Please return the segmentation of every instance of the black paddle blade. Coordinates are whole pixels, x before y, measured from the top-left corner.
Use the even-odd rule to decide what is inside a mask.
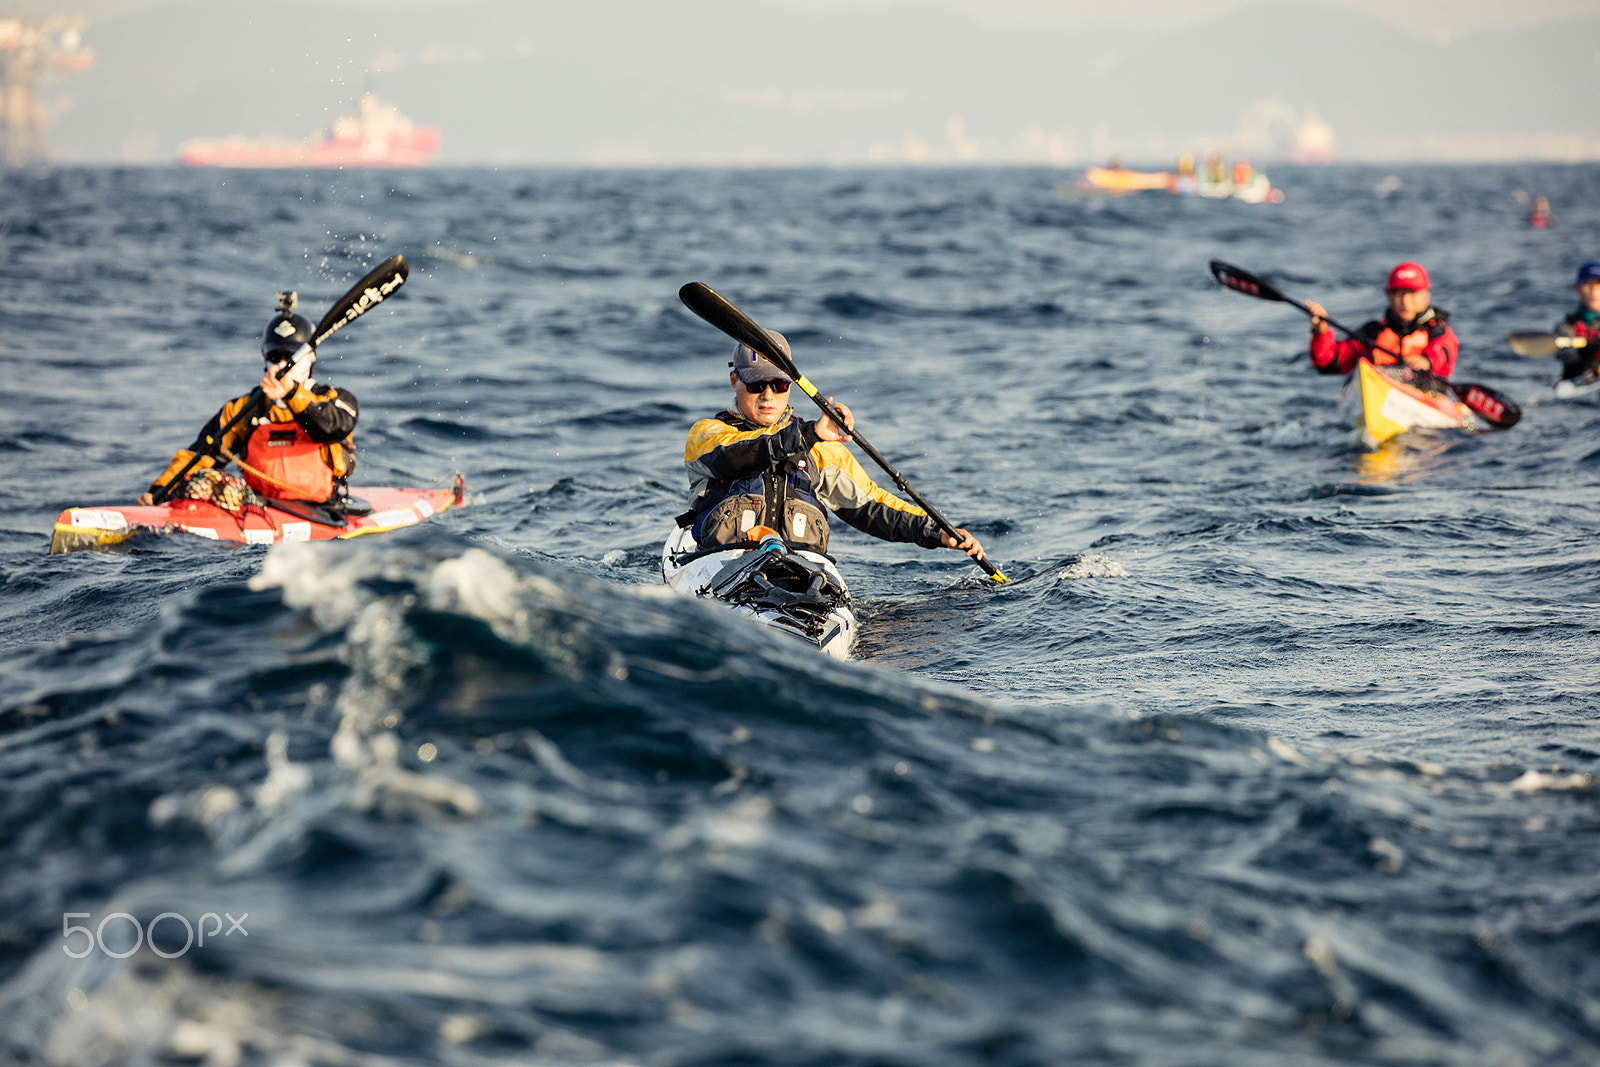
[[[1486,422],[1498,429],[1508,429],[1517,424],[1522,414],[1521,408],[1506,394],[1481,384],[1465,382],[1453,382],[1450,387],[1460,401]]]
[[[316,328],[310,343],[314,349],[329,336],[382,302],[405,282],[409,274],[409,265],[402,254],[396,254],[383,262],[359,281],[330,308]]]
[[[795,380],[801,377],[792,359],[777,346],[762,328],[725,298],[703,283],[691,282],[680,288],[679,295],[683,303],[698,316],[735,340],[758,352]]]
[[[1507,335],[1506,339],[1513,352],[1521,356],[1538,357],[1559,355],[1563,349],[1569,349],[1586,347],[1586,339],[1553,334],[1534,332],[1515,332]]]
[[[1276,301],[1286,301],[1284,295],[1269,283],[1248,271],[1214,259],[1209,265],[1210,270],[1215,279],[1223,286],[1253,297]]]

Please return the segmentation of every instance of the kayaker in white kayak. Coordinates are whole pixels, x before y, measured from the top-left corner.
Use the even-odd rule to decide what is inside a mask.
[[[265,366],[259,388],[268,401],[262,412],[232,428],[216,449],[206,447],[255,395],[251,393],[231,400],[205,425],[190,448],[178,451],[165,471],[138,500],[142,504],[153,504],[155,494],[199,452],[204,452],[190,472],[237,463],[245,483],[266,498],[321,503],[340,500],[356,461],[352,436],[358,417],[358,401],[348,390],[319,383],[311,378],[316,353],[308,351],[281,380],[277,375],[284,365],[312,338],[313,324],[293,310],[296,300],[294,292],[279,293],[277,311],[264,332],[261,348]]]
[[[1584,339],[1588,343],[1582,347],[1566,350],[1561,378],[1574,380],[1595,368],[1600,358],[1600,261],[1591,261],[1579,267],[1574,288],[1580,300],[1577,309],[1557,324],[1555,332],[1559,335]]]
[[[846,423],[843,430],[826,415],[813,422],[799,419],[788,402],[791,378],[768,360],[741,343],[736,349],[729,378],[735,394],[730,408],[693,424],[683,453],[691,485],[691,510],[678,518],[680,526],[691,526],[699,548],[739,542],[752,527],[763,526],[778,530],[789,544],[825,553],[829,538],[827,511],[861,531],[888,541],[914,543],[926,548],[956,548],[981,561],[985,550],[966,529],[956,529],[959,539],[945,536],[923,510],[876,486],[844,444],[855,422],[848,406],[834,404]],[[788,344],[781,334],[769,329],[768,334],[788,353]]]
[[[1315,368],[1322,374],[1348,374],[1363,356],[1380,366],[1402,362],[1414,372],[1448,379],[1454,369],[1460,342],[1447,322],[1448,314],[1432,306],[1429,276],[1421,265],[1407,261],[1393,267],[1386,286],[1388,308],[1383,318],[1366,323],[1353,338],[1338,340],[1327,322],[1325,307],[1309,300],[1304,305],[1311,314],[1310,360]],[[1416,384],[1429,386],[1425,376]],[[1399,361],[1391,353],[1400,353]]]

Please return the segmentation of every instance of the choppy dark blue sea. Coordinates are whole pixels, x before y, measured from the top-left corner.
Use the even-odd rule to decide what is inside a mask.
[[[1049,170],[190,172],[167,168],[0,171],[0,1063],[275,1065],[1057,1065],[1593,1064],[1600,1060],[1599,404],[1550,397],[1557,361],[1512,355],[1507,331],[1546,329],[1571,306],[1575,266],[1600,256],[1600,166],[1275,169],[1286,203],[1076,196]],[[959,555],[881,543],[839,527],[832,542],[863,619],[854,661],[834,662],[709,604],[665,595],[656,558],[688,488],[680,460],[688,425],[725,404],[730,343],[678,303],[685,282],[704,281],[791,340],[798,364],[942,512],[979,535],[1014,582],[996,588]],[[257,343],[278,289],[297,289],[312,319],[373,264],[401,251],[414,269],[398,296],[324,345],[317,374],[359,396],[360,484],[426,486],[465,473],[470,505],[395,535],[265,550],[169,537],[106,553],[46,554],[55,515],[68,506],[130,502],[221,403],[257,380]],[[1214,257],[1254,270],[1355,325],[1379,310],[1389,267],[1419,259],[1463,342],[1457,378],[1491,383],[1525,403],[1522,424],[1502,434],[1411,434],[1372,451],[1333,419],[1340,382],[1311,373],[1299,313],[1217,288],[1205,266]],[[1557,225],[1528,229],[1525,198],[1550,196]]]

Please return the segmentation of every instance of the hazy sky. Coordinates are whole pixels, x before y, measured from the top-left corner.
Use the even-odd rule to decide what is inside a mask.
[[[1595,0],[777,0],[275,0],[11,0],[34,13],[83,15],[94,67],[56,77],[44,87],[54,156],[64,161],[154,163],[176,159],[185,140],[239,136],[294,141],[319,136],[369,87],[415,122],[441,129],[441,164],[679,165],[1074,164],[1113,157],[1153,164],[1211,151],[1263,160],[1334,158],[1341,160],[1600,160],[1600,114],[1592,105],[1600,72],[1600,3]],[[1419,104],[1418,112],[1397,122],[1396,95]]]
[[[1098,0],[921,0],[926,3],[962,10],[980,20],[999,23],[1068,25],[1111,22],[1131,24],[1174,25],[1204,20],[1248,6],[1271,7],[1288,6],[1297,0],[1119,0],[1112,6]],[[1484,29],[1526,26],[1595,14],[1595,0],[1345,0],[1320,0],[1319,6],[1349,11],[1392,22],[1420,35],[1440,39]],[[905,0],[774,0],[793,8],[815,11],[848,6],[890,6]]]
[[[889,7],[913,2],[959,10],[990,23],[1069,25],[1108,23],[1170,26],[1205,20],[1250,5],[1265,9],[1295,5],[1302,0],[1119,0],[1113,5],[1100,0],[766,0],[771,3],[811,12],[846,7]],[[1318,5],[1363,14],[1394,23],[1422,36],[1443,40],[1480,30],[1534,25],[1596,14],[1596,0],[1320,0]],[[172,0],[22,0],[9,8],[27,12],[81,14],[91,20],[158,6]],[[460,0],[321,0],[327,4],[395,9],[460,4]],[[260,6],[255,0],[214,0],[218,4]],[[693,0],[673,0],[680,9],[693,10]],[[635,0],[640,6],[661,4],[667,0]],[[530,7],[559,0],[529,0]]]

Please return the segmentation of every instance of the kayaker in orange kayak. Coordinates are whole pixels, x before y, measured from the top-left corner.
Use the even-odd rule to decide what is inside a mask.
[[[1338,340],[1326,319],[1327,311],[1316,302],[1306,301],[1305,306],[1311,315],[1310,359],[1314,367],[1323,374],[1346,374],[1353,370],[1361,357],[1369,357],[1376,366],[1404,362],[1413,372],[1427,372],[1445,379],[1453,372],[1459,348],[1459,340],[1447,322],[1447,313],[1432,306],[1430,281],[1425,269],[1409,261],[1398,264],[1390,273],[1386,287],[1388,308],[1383,319],[1367,322],[1353,338]],[[1400,353],[1399,361],[1391,353]]]
[[[229,430],[220,443],[221,460],[213,459],[208,446],[247,404],[258,402],[254,393],[232,399],[210,419],[189,449],[181,450],[138,502],[150,505],[158,492],[202,450],[193,471],[236,462],[246,483],[264,497],[325,503],[343,495],[347,477],[356,465],[352,434],[358,418],[358,403],[350,391],[315,382],[310,375],[316,359],[314,349],[301,350],[312,338],[313,324],[294,311],[295,293],[279,293],[277,312],[268,324],[261,345],[265,366],[259,389],[267,401],[260,413]],[[278,375],[291,360],[291,369],[280,379]]]

